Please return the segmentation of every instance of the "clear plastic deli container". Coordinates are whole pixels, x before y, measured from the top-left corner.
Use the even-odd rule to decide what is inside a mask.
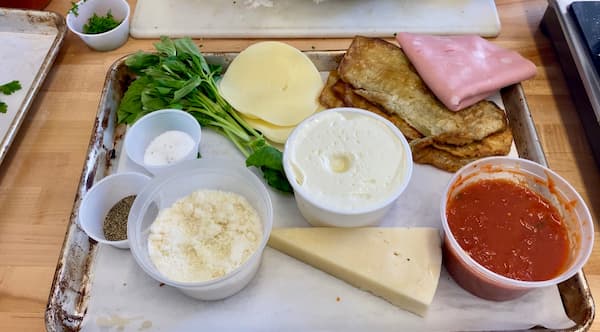
[[[550,169],[529,160],[507,157],[489,157],[470,163],[455,173],[442,196],[441,215],[444,233],[443,256],[445,266],[456,282],[462,287],[473,294],[482,298],[499,301],[514,299],[533,289],[555,285],[571,277],[581,269],[591,254],[594,238],[593,219],[584,201],[571,185]],[[558,274],[548,280],[534,281],[525,281],[509,278],[489,270],[477,262],[462,248],[453,234],[447,218],[447,205],[450,199],[468,185],[484,179],[505,179],[524,186],[544,198],[557,209],[567,229],[568,246],[566,262]]]
[[[255,275],[259,267],[264,249],[272,228],[273,216],[271,199],[263,182],[253,173],[241,164],[239,160],[207,159],[197,159],[183,162],[170,168],[153,179],[138,196],[133,205],[128,219],[128,236],[132,254],[139,266],[150,276],[158,281],[178,289],[185,294],[194,298],[205,300],[216,300],[231,296],[245,287]],[[156,218],[160,210],[170,207],[173,203],[181,198],[202,189],[226,191],[236,193],[246,198],[258,213],[262,226],[262,236],[257,250],[239,267],[222,277],[202,282],[179,282],[171,280],[162,274],[154,265],[149,255],[148,246],[148,238],[150,231],[150,227]]]
[[[413,165],[412,156],[409,144],[398,128],[386,119],[371,112],[355,108],[342,107],[319,112],[300,123],[288,137],[283,154],[283,165],[286,176],[293,188],[297,205],[301,213],[308,222],[315,226],[344,227],[362,227],[377,224],[406,189],[412,175]],[[309,160],[313,163],[302,170],[299,165],[304,160]],[[304,174],[308,168],[319,169],[311,175]],[[318,137],[318,142],[311,141],[311,137]]]

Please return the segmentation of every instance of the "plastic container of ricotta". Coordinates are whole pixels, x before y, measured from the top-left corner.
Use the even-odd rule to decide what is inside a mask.
[[[377,224],[391,208],[407,187],[413,172],[413,162],[410,147],[406,139],[399,129],[386,119],[374,113],[355,108],[341,107],[319,112],[303,121],[293,130],[286,143],[283,154],[283,167],[293,189],[297,207],[306,220],[314,226],[345,227],[364,227]],[[322,142],[321,146],[310,140],[311,135]],[[314,151],[306,154],[306,146]],[[392,155],[396,158],[382,158],[386,155]],[[380,165],[386,165],[390,168],[381,168]],[[351,129],[344,130],[344,125]],[[385,134],[375,135],[379,132]],[[314,169],[307,172],[310,167]],[[331,121],[336,121],[332,126]],[[300,164],[304,164],[304,170]]]
[[[153,179],[137,197],[131,209],[128,221],[128,237],[132,254],[139,266],[150,276],[160,282],[176,288],[188,296],[203,300],[216,300],[225,298],[236,293],[245,287],[252,279],[256,273],[260,264],[263,252],[271,232],[273,221],[273,212],[271,200],[266,188],[259,178],[246,168],[228,160],[218,159],[198,159],[184,162],[171,168]],[[262,237],[257,250],[239,267],[222,277],[202,282],[179,282],[168,279],[155,266],[150,258],[148,250],[148,238],[151,225],[160,211],[171,206],[179,199],[201,189],[228,191],[236,193],[246,198],[258,213],[262,224]]]

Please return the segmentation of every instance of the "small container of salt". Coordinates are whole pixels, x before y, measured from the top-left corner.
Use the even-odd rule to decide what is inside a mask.
[[[197,158],[201,135],[201,128],[198,122],[190,113],[176,109],[164,109],[147,114],[135,122],[127,132],[124,142],[124,150],[130,160],[143,167],[151,174],[157,175],[167,170],[171,167],[183,161]]]

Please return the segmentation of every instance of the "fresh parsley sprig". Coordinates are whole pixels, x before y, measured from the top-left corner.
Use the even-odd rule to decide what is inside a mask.
[[[0,93],[7,95],[10,95],[15,92],[21,89],[22,88],[19,81],[15,80],[12,81],[2,85],[0,85]]]
[[[71,2],[71,7],[68,13],[72,13],[73,15],[77,17],[79,13],[78,14],[79,7],[79,3],[77,2]],[[82,3],[86,2],[88,0],[82,0]]]
[[[154,44],[157,53],[149,53],[139,52],[126,60],[126,64],[130,70],[139,75],[137,79],[130,84],[121,101],[117,114],[119,123],[131,124],[146,114],[159,109],[174,108],[188,111],[203,127],[209,127],[230,139],[246,158],[246,166],[255,166],[261,170],[265,179],[270,186],[284,192],[293,192],[285,175],[282,164],[282,153],[267,142],[261,134],[244,121],[228,102],[219,93],[215,79],[222,74],[222,67],[208,64],[198,48],[189,38],[172,40],[163,36],[160,42]]]
[[[115,19],[110,10],[109,10],[105,16],[99,16],[95,13],[89,18],[87,22],[83,27],[83,32],[86,34],[98,34],[106,32],[111,30],[117,27],[121,22],[116,20]]]
[[[12,81],[2,85],[0,85],[0,93],[7,95],[10,95],[16,91],[20,90],[22,88],[20,82],[16,80]],[[0,102],[0,113],[6,113],[8,109],[8,108],[7,104],[1,101]]]

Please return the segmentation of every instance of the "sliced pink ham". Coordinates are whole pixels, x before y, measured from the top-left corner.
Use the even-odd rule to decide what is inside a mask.
[[[405,53],[424,81],[433,92],[449,109],[457,111],[484,99],[504,87],[534,77],[537,69],[534,64],[516,52],[499,47],[478,36],[436,36],[406,33],[397,33],[397,40]]]

